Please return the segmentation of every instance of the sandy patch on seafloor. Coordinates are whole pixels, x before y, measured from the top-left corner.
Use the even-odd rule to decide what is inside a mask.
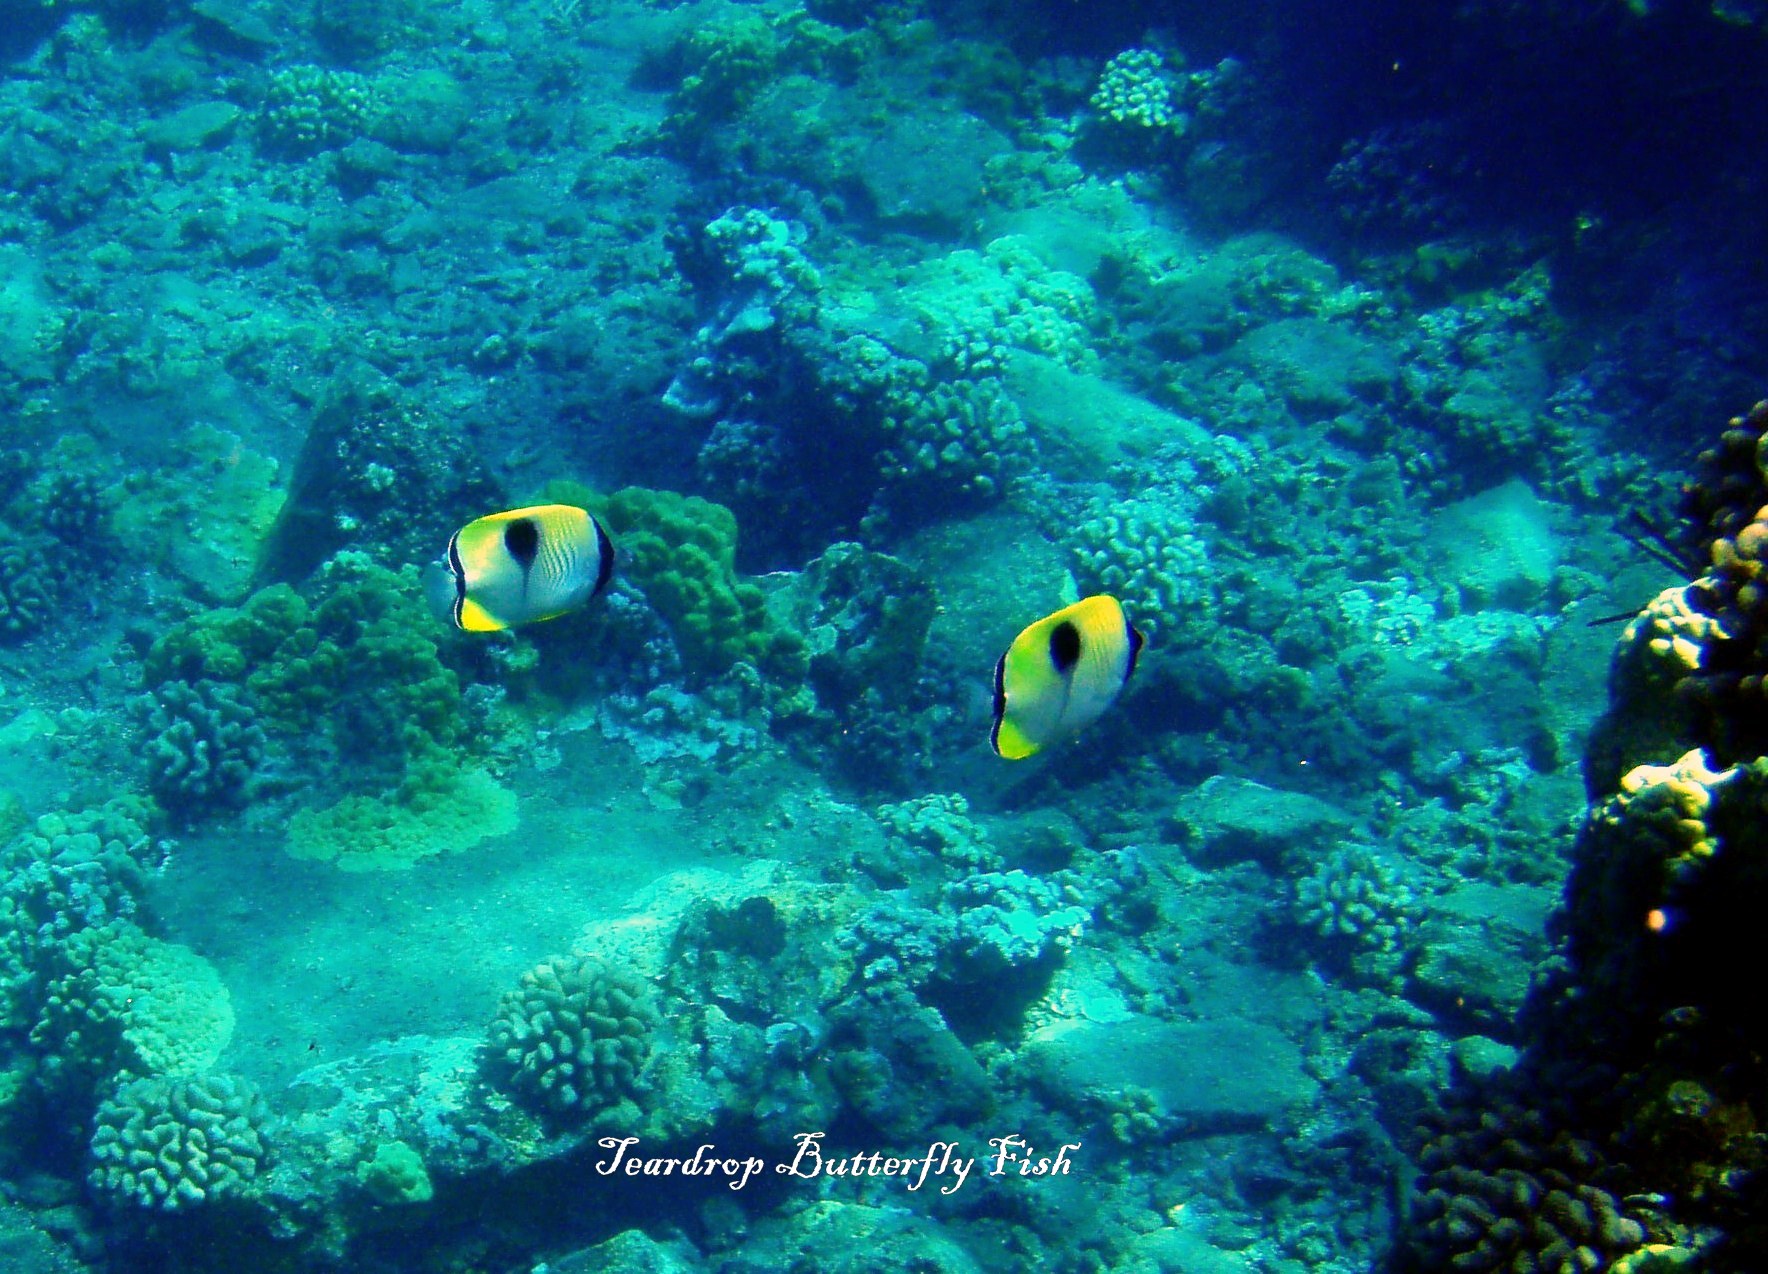
[[[219,966],[233,999],[238,1025],[222,1066],[274,1086],[310,1066],[407,1033],[478,1035],[493,1017],[499,995],[539,960],[574,949],[599,920],[626,917],[640,893],[670,873],[709,867],[736,868],[764,836],[757,821],[768,806],[719,800],[679,809],[660,809],[644,790],[641,773],[624,747],[582,734],[568,746],[564,764],[543,774],[517,774],[521,818],[516,832],[403,871],[354,873],[290,857],[275,836],[214,833],[186,840],[152,890],[151,904],[167,937],[188,944]],[[779,792],[790,784],[745,784],[746,789]]]

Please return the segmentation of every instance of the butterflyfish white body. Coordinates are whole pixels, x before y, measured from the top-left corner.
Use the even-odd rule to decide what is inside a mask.
[[[443,557],[425,570],[424,582],[427,598],[438,617],[466,631],[489,632],[557,617],[579,607],[605,588],[612,571],[615,550],[603,527],[585,509],[557,504],[525,507],[481,517],[462,527],[452,536]]]
[[[996,754],[1008,759],[1022,759],[1075,734],[1093,722],[1111,705],[1132,673],[1143,644],[1142,634],[1132,625],[1116,597],[1096,594],[1048,615],[1023,629],[998,661],[995,670],[991,743]]]

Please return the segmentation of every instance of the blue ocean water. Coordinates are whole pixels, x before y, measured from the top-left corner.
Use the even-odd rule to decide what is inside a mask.
[[[0,1265],[9,1271],[984,1271],[1763,1270],[1768,1040],[1714,972],[1758,967],[1767,560],[1762,231],[1768,12],[1748,0],[1195,4],[968,0],[465,0],[12,0],[0,44]]]

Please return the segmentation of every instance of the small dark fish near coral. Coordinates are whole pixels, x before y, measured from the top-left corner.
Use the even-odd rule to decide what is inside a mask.
[[[1144,641],[1116,598],[1102,594],[1086,598],[1026,626],[1001,657],[995,669],[992,745],[996,754],[1008,759],[1021,759],[1079,732],[1108,709],[1133,671]]]
[[[429,603],[439,618],[467,631],[489,632],[557,617],[584,604],[603,589],[612,575],[614,548],[602,525],[584,509],[566,505],[539,505],[492,514],[469,522],[451,537],[444,556],[424,569],[424,587]]]

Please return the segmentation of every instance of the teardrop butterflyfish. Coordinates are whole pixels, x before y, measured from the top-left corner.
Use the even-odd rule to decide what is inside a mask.
[[[1083,599],[1025,627],[1000,658],[995,669],[991,743],[996,754],[1008,759],[1022,759],[1077,733],[1098,718],[1110,706],[1134,670],[1144,640],[1115,597],[1101,594]]]
[[[556,504],[525,507],[484,516],[466,524],[451,536],[444,557],[425,568],[425,593],[437,617],[467,631],[489,632],[557,617],[584,604],[603,589],[611,576],[614,560],[613,544],[601,524],[583,508]]]

